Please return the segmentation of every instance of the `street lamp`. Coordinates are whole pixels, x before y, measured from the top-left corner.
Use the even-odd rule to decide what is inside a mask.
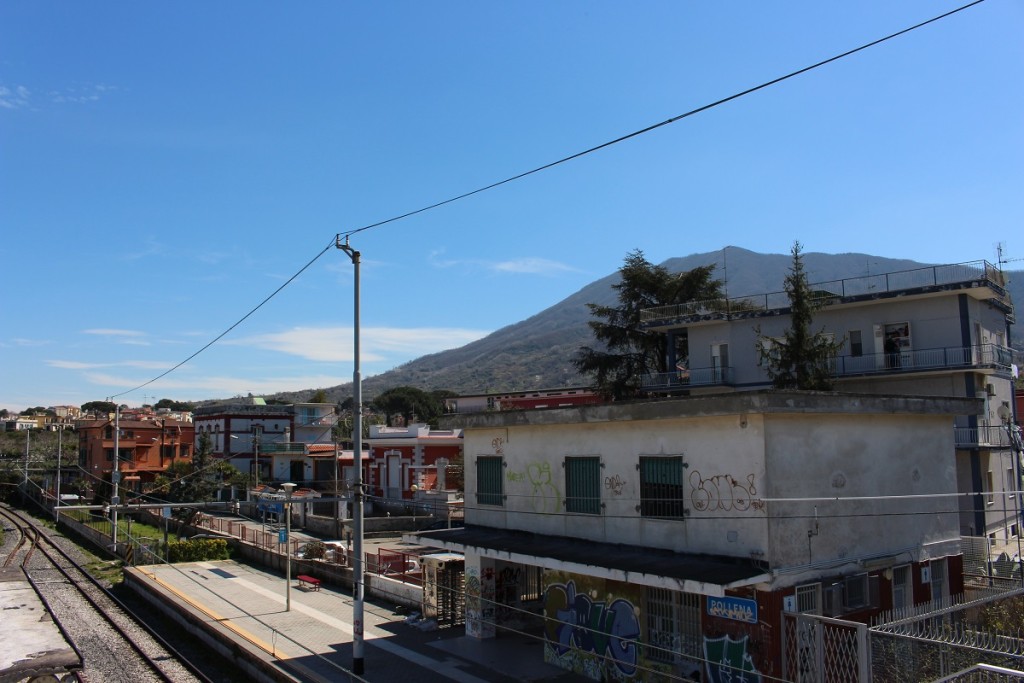
[[[291,566],[290,538],[291,502],[292,494],[296,486],[294,483],[284,483],[281,487],[285,489],[286,495],[285,509],[286,523],[285,544],[286,566],[286,611],[290,611]]]

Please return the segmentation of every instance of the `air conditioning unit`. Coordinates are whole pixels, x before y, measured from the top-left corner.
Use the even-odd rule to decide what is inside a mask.
[[[993,397],[996,393],[993,384],[987,383],[985,386],[985,391],[988,396]]]

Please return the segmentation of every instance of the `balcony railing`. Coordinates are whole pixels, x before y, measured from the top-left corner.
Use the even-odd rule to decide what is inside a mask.
[[[838,378],[965,368],[988,368],[1007,373],[1011,371],[1012,353],[1011,348],[990,344],[976,346],[907,350],[891,354],[867,354],[859,356],[837,356],[833,362],[833,375]],[[650,391],[680,390],[692,387],[731,386],[735,384],[735,367],[728,366],[699,368],[646,375],[641,381],[641,388]]]
[[[978,427],[954,427],[956,447],[980,447],[1007,448],[1012,445],[1009,434],[1004,426],[982,426]]]
[[[305,454],[306,443],[294,442],[290,443],[280,442],[264,442],[260,443],[260,455],[264,454],[268,455],[273,454]]]
[[[847,297],[867,296],[921,289],[984,282],[995,290],[998,298],[1010,305],[1005,289],[1005,278],[999,269],[986,261],[976,261],[960,264],[944,265],[816,283],[809,285],[815,297],[825,303]],[[757,313],[790,307],[789,296],[783,291],[725,299],[696,301],[641,310],[640,321],[647,324],[663,324],[673,320],[699,317],[726,319],[734,315]]]
[[[926,370],[966,368],[990,368],[1009,372],[1012,364],[1012,350],[1007,347],[990,344],[974,345],[976,346],[905,350],[895,353],[866,354],[859,356],[840,356],[835,359],[835,375],[839,377]]]
[[[641,382],[641,389],[652,391],[677,390],[693,387],[722,386],[731,386],[734,382],[734,368],[729,366],[721,367],[697,368],[672,372],[651,374],[643,378]]]

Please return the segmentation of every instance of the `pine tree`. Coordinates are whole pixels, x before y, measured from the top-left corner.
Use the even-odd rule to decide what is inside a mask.
[[[758,328],[758,352],[765,363],[769,377],[776,388],[793,388],[807,390],[829,390],[833,387],[835,358],[843,346],[843,341],[835,341],[821,330],[815,333],[810,332],[814,314],[823,304],[825,298],[822,293],[813,291],[808,282],[801,255],[802,245],[796,241],[791,249],[792,263],[789,274],[785,278],[784,289],[790,301],[791,324],[782,339],[773,339],[763,336]]]
[[[627,254],[619,271],[621,280],[612,287],[618,291],[619,306],[587,305],[595,319],[589,322],[595,338],[604,345],[604,349],[580,348],[572,362],[580,372],[592,376],[594,388],[607,398],[618,399],[634,397],[639,393],[642,379],[649,374],[668,372],[668,339],[664,333],[645,330],[641,324],[641,311],[649,308],[698,300],[721,299],[722,282],[712,278],[714,265],[702,266],[686,272],[672,273],[662,266],[650,264],[639,249]]]

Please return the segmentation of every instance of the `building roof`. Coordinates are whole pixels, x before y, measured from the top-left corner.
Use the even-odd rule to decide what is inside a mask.
[[[462,528],[421,532],[415,536],[417,540],[460,552],[473,551],[488,557],[554,568],[552,561],[560,563],[569,571],[651,586],[668,587],[712,595],[723,595],[723,590],[771,580],[766,570],[753,560],[701,554],[679,553],[666,550],[564,537],[550,536],[523,531],[477,526],[466,526]]]

